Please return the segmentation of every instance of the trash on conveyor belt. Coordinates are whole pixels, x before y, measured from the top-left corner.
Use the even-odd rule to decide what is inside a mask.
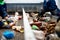
[[[49,17],[46,17],[46,16],[45,17],[40,17],[40,20],[34,20],[39,18],[37,18],[37,16],[35,16],[35,19],[34,18],[33,16],[31,17],[31,19],[30,19],[31,21],[34,21],[32,23],[30,23],[31,27],[35,35],[36,38],[39,40],[47,40],[46,38],[47,38],[48,35],[52,37],[52,39],[58,39],[58,37],[57,34],[54,34],[56,31],[55,31],[55,28],[57,24],[56,23],[55,21],[51,21],[51,17],[50,16],[51,16],[51,13]],[[56,38],[54,38],[54,35]],[[34,15],[34,13],[32,15]],[[42,34],[40,34],[41,32]],[[41,37],[39,35],[41,35]],[[44,36],[43,38],[42,36]],[[29,17],[30,18],[30,16]],[[44,34],[42,35],[42,34]],[[30,15],[30,14],[29,14]],[[48,15],[47,15],[48,16]],[[28,19],[29,20],[29,19]],[[31,19],[32,19],[32,20]],[[29,21],[30,22],[30,21]],[[57,29],[58,29],[58,28]],[[43,33],[42,33],[43,32]]]

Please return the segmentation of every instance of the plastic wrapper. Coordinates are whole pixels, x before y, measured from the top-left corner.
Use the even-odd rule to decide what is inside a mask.
[[[45,38],[45,33],[43,31],[33,30],[33,32],[36,38],[40,40],[44,40]]]

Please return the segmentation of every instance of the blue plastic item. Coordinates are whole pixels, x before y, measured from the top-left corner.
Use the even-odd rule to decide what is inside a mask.
[[[11,39],[14,38],[14,32],[9,30],[7,30],[3,32],[3,36],[7,39]]]

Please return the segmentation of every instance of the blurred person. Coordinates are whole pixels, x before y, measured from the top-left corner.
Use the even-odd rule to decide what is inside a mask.
[[[4,22],[2,21],[6,20],[7,23],[7,19],[9,22],[8,24],[9,26],[9,23],[12,23],[12,20],[9,20],[8,19],[9,17],[8,13],[7,12],[7,8],[6,4],[4,0],[0,0],[0,15],[2,18],[2,20],[0,22],[0,27],[4,26]]]
[[[0,0],[0,16],[4,19],[6,19],[8,15],[7,12],[7,7],[5,2],[3,1],[5,0]]]
[[[6,19],[7,18],[7,14],[6,9],[7,11],[6,2],[5,4],[4,0],[0,0],[0,17],[1,15],[2,19]],[[3,26],[4,25],[2,21],[0,21],[0,26]]]
[[[54,15],[58,16],[57,22],[59,22],[60,18],[60,11],[57,6],[55,0],[44,0],[43,7],[41,10],[41,11],[42,12],[37,15],[43,17],[43,16],[45,13],[46,12],[51,12],[52,15]]]

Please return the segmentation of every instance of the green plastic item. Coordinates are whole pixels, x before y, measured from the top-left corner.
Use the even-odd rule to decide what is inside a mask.
[[[4,5],[5,1],[4,3],[4,0],[0,0],[0,5]]]
[[[32,29],[35,30],[39,29],[36,25],[32,25]]]

